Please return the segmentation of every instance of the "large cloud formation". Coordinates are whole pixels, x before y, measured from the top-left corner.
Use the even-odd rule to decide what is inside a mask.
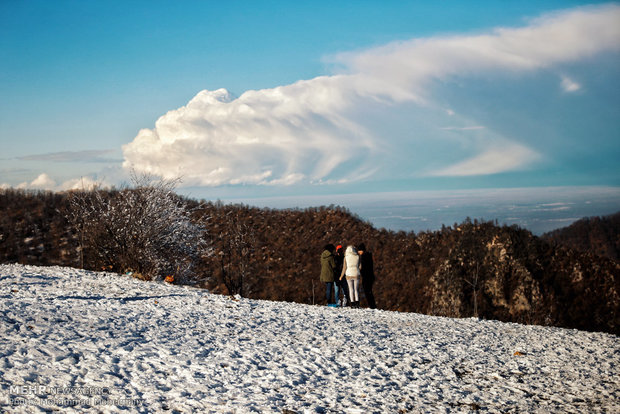
[[[330,59],[339,68],[334,74],[271,89],[250,90],[235,98],[225,89],[200,92],[185,106],[167,113],[156,122],[155,129],[142,129],[133,141],[123,147],[124,167],[172,178],[182,176],[186,185],[262,184],[273,185],[300,183],[345,182],[365,177],[381,170],[388,173],[396,164],[389,154],[412,145],[435,145],[460,131],[462,142],[442,160],[423,162],[437,153],[445,154],[450,145],[443,143],[442,151],[415,153],[420,165],[412,174],[443,176],[460,176],[493,174],[521,169],[541,158],[537,150],[524,142],[478,125],[477,120],[461,117],[433,96],[433,85],[447,80],[479,78],[489,74],[524,73],[552,70],[559,65],[577,61],[608,51],[617,51],[620,47],[620,5],[608,5],[569,10],[542,17],[521,28],[498,28],[487,34],[426,38],[394,43],[360,52],[342,53]],[[368,107],[391,114],[390,123],[411,124],[413,130],[426,121],[425,133],[399,135],[391,132],[389,125],[368,119]],[[569,93],[580,91],[581,84],[557,70],[558,87]],[[398,110],[404,104],[407,110]]]
[[[185,182],[204,185],[251,183],[256,184],[291,184],[306,178],[319,181],[342,163],[361,156],[373,147],[372,139],[362,127],[341,113],[349,101],[346,91],[340,87],[338,77],[324,77],[277,88],[246,92],[235,100],[227,90],[202,91],[184,107],[169,112],[158,120],[154,130],[142,129],[134,141],[124,147],[125,165],[133,165],[136,169],[168,177],[183,176]]]

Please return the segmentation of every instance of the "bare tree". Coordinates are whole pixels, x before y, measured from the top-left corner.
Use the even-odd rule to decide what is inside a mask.
[[[471,267],[472,271],[469,278],[464,278],[465,282],[470,285],[473,291],[473,316],[477,318],[478,316],[478,297],[479,282],[481,263],[481,258],[474,258],[473,263]]]
[[[253,253],[256,240],[251,227],[240,219],[238,212],[232,210],[226,213],[224,224],[224,232],[220,232],[219,236],[222,248],[218,253],[220,264],[220,268],[222,279],[230,295],[234,295],[238,294],[242,296],[248,293],[248,280],[253,271],[251,254]]]
[[[184,284],[192,281],[194,264],[200,255],[206,252],[205,233],[203,227],[192,222],[184,201],[173,192],[179,180],[154,179],[151,175],[140,175],[132,174],[133,188],[125,186],[119,190],[104,191],[100,187],[88,192],[82,191],[74,192],[71,197],[71,209],[68,218],[78,229],[83,240],[82,250],[90,248],[90,255],[97,265],[121,272],[133,272],[147,279],[158,278],[173,274],[176,280]]]
[[[463,281],[472,288],[473,316],[478,318],[478,296],[480,288],[480,284],[486,253],[486,248],[482,240],[484,240],[482,231],[478,220],[474,220],[473,225],[469,216],[463,226],[464,229],[459,241],[458,246],[463,274]]]

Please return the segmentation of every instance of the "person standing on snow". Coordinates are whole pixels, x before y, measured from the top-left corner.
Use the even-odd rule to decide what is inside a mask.
[[[352,307],[359,308],[359,284],[361,272],[361,263],[360,258],[354,246],[349,245],[346,250],[343,264],[343,268],[340,277],[340,281],[346,276],[351,304]]]
[[[326,284],[326,297],[328,306],[331,302],[331,299],[333,287],[335,279],[335,270],[336,266],[334,257],[333,253],[335,249],[334,244],[329,244],[325,246],[320,258],[321,266],[320,281]]]
[[[340,306],[345,306],[348,301],[348,288],[346,280],[343,280],[338,277],[341,275],[344,260],[343,249],[342,245],[337,245],[334,255],[336,264],[335,273],[336,280],[335,281],[335,299],[337,304],[340,304]],[[342,292],[343,297],[341,302],[339,296],[339,292]]]
[[[371,309],[376,309],[376,305],[374,295],[372,290],[375,280],[374,267],[372,253],[366,250],[364,243],[359,244],[357,249],[360,256],[361,268],[361,276],[364,293],[369,307]]]

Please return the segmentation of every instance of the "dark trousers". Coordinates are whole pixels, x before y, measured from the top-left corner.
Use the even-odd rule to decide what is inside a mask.
[[[333,290],[334,282],[325,282],[326,286],[326,299],[328,304],[331,303],[332,294]]]
[[[335,283],[337,283],[341,291],[342,291],[343,297],[345,301],[349,301],[350,295],[349,297],[348,285],[345,277],[341,280],[339,280]],[[336,297],[336,301],[340,300]]]
[[[376,304],[373,292],[372,291],[374,280],[370,279],[366,279],[362,281],[364,292],[368,305],[369,309],[376,309]]]

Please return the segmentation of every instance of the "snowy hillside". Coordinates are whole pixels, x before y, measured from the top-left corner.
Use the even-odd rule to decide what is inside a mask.
[[[285,303],[232,299],[196,289],[136,280],[130,277],[65,268],[1,265],[0,272],[0,410],[12,412],[38,412],[55,409],[65,412],[182,412],[242,413],[251,412],[344,413],[467,412],[475,409],[491,412],[620,412],[620,339],[614,335],[468,319],[460,320],[364,309],[341,309]]]

